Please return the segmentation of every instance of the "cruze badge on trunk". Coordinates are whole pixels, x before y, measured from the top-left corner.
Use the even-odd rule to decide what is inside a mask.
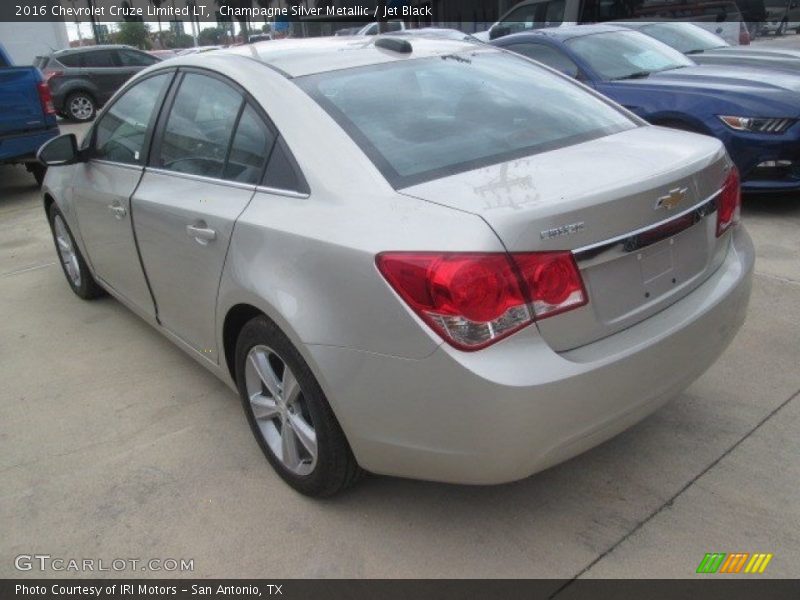
[[[565,235],[569,235],[583,231],[585,228],[584,222],[578,222],[557,227],[546,230],[540,232],[541,239],[545,240],[563,236]]]

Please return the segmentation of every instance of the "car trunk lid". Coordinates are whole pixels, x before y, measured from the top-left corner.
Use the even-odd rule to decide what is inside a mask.
[[[724,254],[723,243],[717,239],[713,212],[715,196],[723,186],[729,163],[721,144],[713,138],[654,127],[642,127],[596,140],[463,173],[405,188],[402,193],[480,215],[493,228],[509,252],[569,250],[574,254],[589,295],[588,305],[537,322],[541,333],[553,348],[560,351],[579,347],[637,323],[689,293],[719,265]]]

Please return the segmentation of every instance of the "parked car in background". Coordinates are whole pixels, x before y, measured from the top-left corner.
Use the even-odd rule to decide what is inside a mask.
[[[224,46],[218,45],[210,45],[208,46],[200,46],[182,49],[177,52],[178,56],[188,56],[188,55],[204,53],[224,48]]]
[[[473,34],[478,40],[487,41],[508,35],[537,29],[582,23],[597,23],[610,21],[634,19],[648,21],[668,19],[692,22],[723,37],[727,42],[734,45],[750,43],[750,37],[738,7],[732,0],[643,0],[635,3],[624,0],[523,0],[505,13],[489,30]]]
[[[39,70],[31,66],[16,67],[4,47],[0,43],[0,164],[24,164],[40,185],[47,169],[36,158],[36,153],[42,144],[60,134],[50,91]]]
[[[582,25],[547,29],[504,37],[494,41],[494,45],[522,54],[577,78],[652,123],[714,136],[722,140],[741,173],[743,190],[751,191],[800,191],[800,123],[800,75],[787,71],[717,65],[697,65],[686,56],[653,38],[627,28],[609,25]]]
[[[477,42],[479,41],[470,34],[465,33],[457,29],[447,28],[424,27],[422,28],[408,28],[387,34],[397,38],[408,37],[412,38],[419,37],[424,37],[430,39],[448,39],[458,41],[470,41]]]
[[[393,33],[403,31],[408,29],[403,20],[398,19],[381,22],[374,22],[356,26],[340,28],[334,32],[334,36],[350,36],[354,35],[371,36],[381,33]]]
[[[783,35],[791,31],[795,33],[800,33],[800,0],[765,0],[766,17],[761,26],[761,33],[770,33],[778,36]]]
[[[718,139],[651,126],[607,99],[540,65],[481,43],[379,35],[373,42],[341,37],[276,41],[169,61],[140,74],[100,115],[79,149],[73,134],[55,139],[39,155],[51,168],[44,183],[44,203],[67,283],[83,299],[111,292],[237,391],[257,442],[277,473],[299,492],[316,496],[333,495],[355,482],[362,468],[376,473],[482,485],[517,480],[580,453],[632,425],[690,384],[718,358],[746,318],[754,259],[753,245],[739,221],[739,175]]]
[[[60,115],[68,119],[81,122],[92,120],[97,112],[130,77],[145,68],[159,62],[158,58],[132,47],[117,45],[101,45],[56,51],[49,56],[37,57],[35,64],[43,73],[52,93],[54,106]]]
[[[668,22],[644,23],[636,21],[633,22],[618,22],[614,24],[637,30],[662,42],[690,57],[695,63],[755,67],[771,69],[788,69],[800,74],[800,51],[763,44],[748,46],[730,46],[721,38],[691,23],[679,22]]]
[[[339,29],[334,32],[334,36],[348,36],[355,35],[359,32],[362,27],[360,25],[356,27],[346,27]]]
[[[166,60],[178,56],[178,51],[171,49],[162,49],[158,50],[151,50],[147,53],[161,60]]]
[[[254,43],[262,41],[270,41],[273,39],[272,34],[268,33],[260,33],[256,34],[248,36],[248,43]]]

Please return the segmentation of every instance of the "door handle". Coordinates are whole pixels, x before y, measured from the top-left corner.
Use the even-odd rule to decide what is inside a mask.
[[[187,225],[186,230],[187,234],[198,242],[204,245],[216,239],[216,231],[210,228],[193,225]]]
[[[111,211],[118,220],[120,220],[126,216],[127,211],[123,205],[117,204],[108,205],[109,210]]]

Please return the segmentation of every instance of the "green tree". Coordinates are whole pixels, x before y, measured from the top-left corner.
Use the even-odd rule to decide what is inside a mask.
[[[202,46],[213,45],[220,45],[226,36],[226,30],[220,27],[208,27],[200,31],[198,35],[198,44]]]
[[[148,25],[143,22],[121,22],[118,31],[115,37],[118,43],[133,46],[145,50],[149,48],[149,41],[148,37],[149,33]]]

